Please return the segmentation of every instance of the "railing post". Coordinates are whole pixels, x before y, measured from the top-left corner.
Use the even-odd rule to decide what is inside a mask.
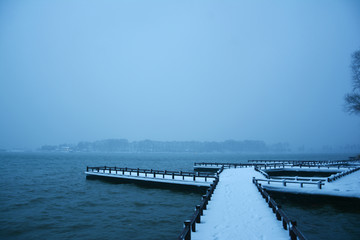
[[[207,204],[206,195],[202,195],[202,198],[204,202],[204,206],[203,204],[204,207],[203,208],[205,211],[207,208]]]
[[[184,221],[185,228],[188,228],[189,230],[185,237],[185,240],[191,240],[191,231],[190,227],[191,221],[189,220],[185,220],[187,221]]]
[[[191,225],[191,231],[194,232],[196,231],[196,225],[194,221]]]
[[[297,237],[294,231],[293,230],[293,226],[296,226],[296,222],[290,221],[291,223],[291,227],[290,225],[289,231],[290,239],[293,240],[297,240]]]
[[[271,209],[272,205],[270,196],[268,196],[268,200],[267,203],[268,201],[268,205]]]
[[[200,215],[202,216],[203,215],[203,211],[204,210],[200,209],[200,205],[196,205],[196,210],[199,210]],[[200,221],[200,216],[199,218],[199,223]]]
[[[280,206],[279,204],[276,209],[276,217],[279,222],[281,220],[281,216],[279,212]]]
[[[172,179],[174,179],[174,173],[172,173]]]
[[[287,230],[288,229],[288,225],[284,217],[282,219],[282,224],[284,229]]]
[[[193,176],[193,181],[195,181],[196,177],[196,175]]]

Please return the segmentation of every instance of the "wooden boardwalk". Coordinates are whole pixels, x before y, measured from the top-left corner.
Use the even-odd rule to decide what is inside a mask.
[[[190,186],[203,187],[208,188],[212,184],[216,177],[216,174],[200,173],[177,171],[160,170],[132,168],[128,168],[110,167],[104,166],[102,167],[87,167],[85,174],[90,177],[97,177],[110,179],[115,180],[123,180],[129,182],[142,182],[162,184],[170,184],[175,185]]]
[[[194,170],[204,171],[208,170],[216,172],[210,173],[175,171],[132,168],[106,167],[87,167],[86,172],[87,177],[96,177],[134,182],[141,182],[190,187],[199,187],[207,190],[203,196],[199,205],[197,205],[192,216],[184,222],[184,228],[177,240],[204,239],[288,239],[305,239],[304,235],[298,229],[295,221],[291,220],[269,195],[267,190],[290,192],[298,186],[296,193],[318,194],[321,190],[325,195],[332,191],[337,195],[346,194],[352,197],[359,197],[360,163],[353,160],[339,161],[296,161],[264,160],[252,160],[247,163],[194,163]],[[271,171],[296,172],[328,172],[328,177],[271,176]],[[341,181],[336,180],[355,172],[351,177]],[[328,184],[333,187],[327,189]],[[338,190],[345,187],[344,191]]]
[[[197,240],[208,239],[274,239],[289,239],[288,231],[284,230],[281,221],[277,221],[275,215],[266,203],[251,180],[253,176],[262,176],[251,168],[234,168],[232,169],[225,169],[220,176],[220,180],[206,211],[204,211],[204,215],[201,220],[201,223],[197,225],[196,232],[193,233],[191,239]]]

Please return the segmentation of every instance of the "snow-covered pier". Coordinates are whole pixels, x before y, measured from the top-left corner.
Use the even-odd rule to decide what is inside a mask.
[[[360,161],[351,159],[342,161],[303,161],[253,160],[249,163],[194,163],[194,170],[199,172],[191,172],[130,168],[108,167],[87,167],[86,172],[87,177],[97,177],[109,179],[117,179],[121,181],[171,185],[177,187],[182,186],[200,188],[206,191],[191,217],[184,222],[184,228],[177,240],[204,239],[282,239],[300,240],[306,239],[297,226],[296,222],[285,213],[268,193],[274,191],[302,194],[310,194],[360,198]],[[214,173],[201,173],[201,171],[213,171]]]
[[[220,179],[210,200],[207,204],[206,210],[198,218],[196,228],[191,225],[191,220],[184,222],[189,225],[187,232],[186,227],[178,239],[259,239],[289,239],[289,233],[296,234],[300,240],[302,235],[286,216],[285,219],[286,231],[282,221],[278,221],[271,208],[269,208],[256,187],[252,181],[252,177],[258,177],[262,176],[251,167],[246,168],[238,168],[224,169],[220,176]]]
[[[262,187],[269,191],[283,192],[301,194],[321,195],[341,197],[360,198],[360,167],[357,167],[348,169],[317,182],[313,182],[311,178],[295,181],[287,180],[284,178],[278,181],[267,179],[254,179],[258,182],[262,182]],[[311,182],[313,185],[311,186]],[[306,184],[307,186],[303,185]]]
[[[96,178],[103,178],[107,179],[123,181],[128,182],[139,182],[151,184],[175,185],[179,185],[192,187],[209,188],[210,186],[216,178],[216,174],[200,173],[189,172],[179,171],[157,170],[149,169],[129,168],[125,168],[102,166],[104,167],[87,167],[85,174],[89,177]]]
[[[300,194],[307,194],[324,195],[342,197],[353,197],[360,198],[360,164],[355,162],[350,165],[345,166],[341,165],[322,168],[303,168],[300,166],[292,166],[291,168],[263,169],[255,166],[255,170],[262,174],[266,178],[256,178],[254,181],[262,183],[262,187],[270,191],[284,192]]]
[[[347,164],[358,161],[355,159],[357,158],[350,158],[346,160],[315,160],[311,161],[307,160],[248,160],[249,163],[256,164],[282,164],[301,165],[311,165],[315,166],[326,165],[330,165],[337,164],[335,165],[343,164]]]

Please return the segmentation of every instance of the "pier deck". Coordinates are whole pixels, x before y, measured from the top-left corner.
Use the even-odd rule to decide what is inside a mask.
[[[208,188],[212,184],[215,179],[215,174],[205,174],[188,172],[159,170],[145,169],[122,168],[114,167],[105,167],[87,167],[85,173],[87,176],[98,177],[102,178],[122,180],[130,182],[142,182],[162,184],[170,184],[175,185],[190,186],[203,187]]]
[[[292,193],[305,194],[326,195],[330,196],[347,197],[360,198],[360,171],[356,171],[335,181],[329,182],[325,182],[321,189],[317,188],[316,185],[312,186],[307,185],[302,188],[297,184],[287,184],[287,187],[283,186],[282,182],[271,182],[268,185],[267,181],[260,182],[264,188],[270,191],[287,192]]]
[[[208,205],[208,209],[205,211],[200,223],[197,226],[197,230],[191,235],[192,239],[266,239],[289,239],[288,232],[282,228],[281,222],[277,221],[272,211],[267,205],[252,182],[252,177],[261,177],[261,173],[255,172],[253,168],[237,168],[235,169],[225,169],[221,175],[219,182],[211,200]]]

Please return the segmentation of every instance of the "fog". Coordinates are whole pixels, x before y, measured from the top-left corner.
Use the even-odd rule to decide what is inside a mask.
[[[73,143],[112,138],[125,138],[131,141],[146,139],[165,141],[180,140],[210,141],[239,140],[262,140],[268,143],[287,142],[293,146],[317,147],[324,145],[360,144],[360,116],[350,115],[344,112],[344,95],[351,90],[351,74],[350,70],[351,54],[360,47],[360,1],[249,1],[141,1],[35,0],[23,1],[1,0],[0,8],[0,148],[18,148],[33,149],[45,144]]]

